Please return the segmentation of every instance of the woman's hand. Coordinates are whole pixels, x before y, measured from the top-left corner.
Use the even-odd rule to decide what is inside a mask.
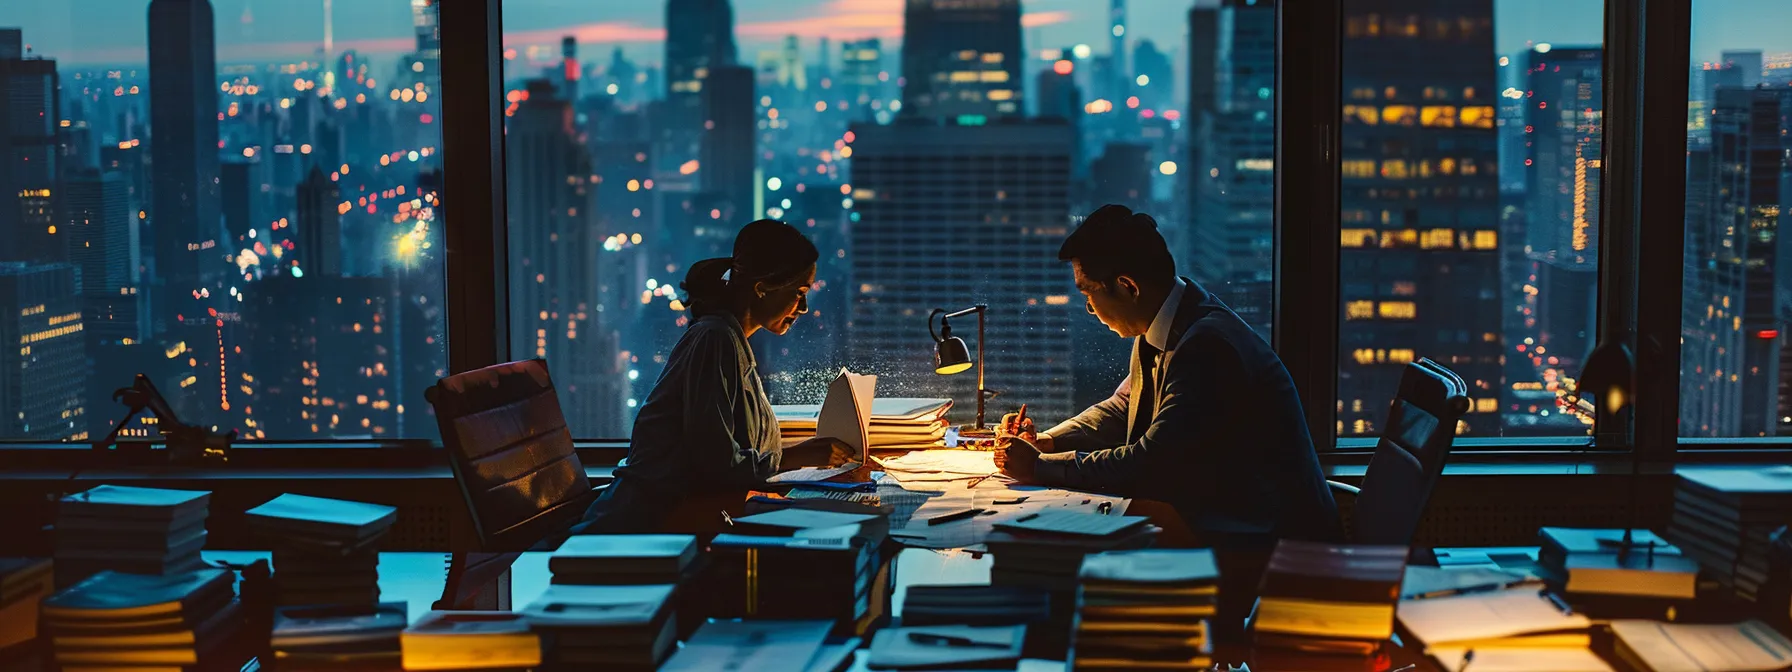
[[[815,437],[782,450],[780,470],[787,470],[805,467],[835,467],[853,461],[857,456],[857,451],[839,439],[831,437]]]

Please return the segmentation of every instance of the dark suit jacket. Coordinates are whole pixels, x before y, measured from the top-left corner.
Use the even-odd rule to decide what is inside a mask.
[[[1135,339],[1129,377],[1112,396],[1049,431],[1059,452],[1042,455],[1034,479],[1045,484],[1100,491],[1163,501],[1175,507],[1191,529],[1213,546],[1265,547],[1280,538],[1332,541],[1342,538],[1336,507],[1323,476],[1293,380],[1271,347],[1215,296],[1186,278],[1189,283],[1176,313],[1167,347],[1156,370],[1155,408],[1141,408],[1132,393],[1141,379],[1140,338]]]

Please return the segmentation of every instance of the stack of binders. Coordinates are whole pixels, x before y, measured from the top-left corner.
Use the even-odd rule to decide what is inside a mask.
[[[339,672],[359,670],[391,670],[401,665],[400,633],[406,628],[408,616],[405,602],[388,602],[371,609],[361,606],[342,606],[338,605],[282,607],[275,611],[271,643],[276,668],[284,672]]]
[[[1408,549],[1403,546],[1339,545],[1283,539],[1277,545],[1264,572],[1259,592],[1260,596],[1250,627],[1257,646],[1293,649],[1306,652],[1368,657],[1381,651],[1393,633],[1395,610],[1402,584]]]
[[[702,624],[709,597],[694,588],[704,565],[694,535],[648,534],[644,535],[574,535],[567,540],[548,558],[554,584],[583,585],[673,585],[677,587],[672,598],[679,618],[678,631],[681,637],[692,633]]]
[[[52,561],[41,558],[0,558],[0,656],[4,656],[12,647],[36,640],[41,601],[53,591]]]
[[[156,666],[164,668],[233,669],[243,661],[234,659],[229,645],[241,629],[242,619],[233,590],[233,572],[221,569],[203,569],[158,576],[103,571],[45,600],[42,605],[43,626],[51,638],[56,662],[65,670]]]
[[[676,587],[672,585],[579,585],[553,584],[541,597],[524,609],[523,613],[532,630],[539,635],[546,669],[599,669],[623,672],[651,672],[659,667],[675,648],[677,637],[677,620],[671,599]]]
[[[1699,565],[1650,531],[1643,529],[1632,529],[1630,551],[1623,552],[1624,529],[1541,528],[1537,572],[1551,587],[1564,596],[1577,611],[1595,618],[1631,618],[1672,619],[1679,609],[1695,597]]]
[[[1725,586],[1744,599],[1757,601],[1769,576],[1770,534],[1777,528],[1792,520],[1792,466],[1778,466],[1762,469],[1681,469],[1675,493],[1675,504],[1668,536],[1689,555],[1706,568]]]
[[[487,611],[431,611],[400,633],[403,670],[477,670],[486,672],[530,670],[541,665],[542,659],[539,637],[531,630],[527,617],[523,613]]]
[[[1210,549],[1186,550],[1144,550],[1100,553],[1088,556],[1081,567],[1077,619],[1070,658],[1072,670],[1113,670],[1146,668],[1157,670],[1207,670],[1213,663],[1208,621],[1216,611],[1219,573]]]
[[[209,492],[104,485],[62,498],[55,527],[55,568],[58,587],[68,587],[98,572],[108,570],[135,574],[154,575],[180,573],[202,568],[200,553],[206,542],[205,522],[208,514]]]
[[[373,607],[379,603],[378,572],[378,543],[396,519],[396,509],[388,506],[291,494],[284,494],[245,513],[257,534],[272,545],[276,606],[313,605],[343,605]]]
[[[836,622],[837,634],[858,635],[886,614],[889,569],[879,550],[887,534],[888,519],[880,513],[848,513],[793,508],[737,518],[735,533],[717,535],[710,544],[716,616],[785,619],[824,619]]]

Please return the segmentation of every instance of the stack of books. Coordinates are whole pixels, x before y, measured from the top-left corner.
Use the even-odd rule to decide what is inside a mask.
[[[1576,610],[1596,618],[1643,618],[1672,619],[1679,609],[1695,597],[1699,565],[1649,530],[1633,529],[1628,553],[1623,545],[1624,529],[1541,528],[1537,571],[1547,584],[1563,595]]]
[[[843,635],[858,635],[887,616],[890,563],[883,562],[881,547],[888,531],[888,517],[872,508],[866,514],[791,508],[736,518],[733,533],[717,535],[710,542],[712,590],[717,603],[713,607],[715,616],[784,619],[822,619],[834,621]]]
[[[540,636],[543,664],[550,668],[569,669],[595,669],[650,672],[657,669],[676,646],[677,622],[671,599],[675,589],[674,585],[577,585],[555,584],[522,612],[531,629]]]
[[[553,583],[583,585],[647,584],[678,584],[685,580],[698,559],[698,547],[694,535],[648,534],[644,535],[576,535],[569,538],[550,555],[548,563]]]
[[[333,672],[347,670],[393,669],[401,664],[400,634],[406,628],[408,616],[404,602],[386,602],[369,609],[363,606],[302,606],[277,608],[274,615],[271,645],[275,668],[285,672],[304,671]]]
[[[1675,493],[1675,504],[1668,536],[1689,555],[1711,572],[1718,581],[1744,599],[1757,600],[1769,576],[1770,534],[1778,527],[1792,520],[1792,466],[1778,466],[1760,469],[1681,469]]]
[[[313,605],[344,605],[372,607],[379,603],[378,572],[378,543],[396,519],[396,508],[387,506],[290,494],[282,495],[245,513],[258,534],[272,546],[276,606]]]
[[[41,558],[0,558],[0,654],[12,647],[34,641],[37,637],[40,602],[53,591],[52,561]]]
[[[400,633],[403,670],[477,670],[491,672],[502,670],[528,670],[541,665],[542,659],[540,642],[524,614],[515,612],[475,611],[431,611]]]
[[[942,398],[881,398],[873,400],[867,431],[870,448],[876,450],[926,449],[944,447],[944,436],[949,424],[945,416],[952,406],[951,400]],[[773,407],[779,421],[780,432],[784,445],[792,445],[815,436],[821,407],[817,405],[779,405]]]
[[[986,540],[986,546],[993,556],[991,579],[993,584],[1035,587],[1069,596],[1078,588],[1078,575],[1085,555],[1108,551],[1142,549],[1150,546],[1162,529],[1148,523],[1146,517],[1111,515],[1058,510],[1050,510],[1012,522],[998,523]]]
[[[1024,586],[1000,585],[911,585],[906,588],[902,618],[904,625],[1043,625],[1051,615],[1050,595],[1042,589]]]
[[[85,667],[160,666],[166,668],[235,669],[243,661],[234,659],[229,644],[241,630],[242,618],[233,590],[233,572],[221,569],[205,569],[155,576],[103,571],[49,598],[41,604],[44,627],[50,637],[57,663],[67,670]]]
[[[1396,603],[1399,599],[1408,551],[1405,546],[1344,545],[1286,540],[1279,541],[1263,574],[1258,602],[1249,627],[1257,646],[1293,649],[1306,652],[1358,656],[1374,655],[1387,643],[1393,630]]]
[[[1591,620],[1568,610],[1555,598],[1530,586],[1399,602],[1397,617],[1401,639],[1408,647],[1422,650],[1446,670],[1475,669],[1550,670],[1554,672],[1602,672],[1609,669],[1589,648]]]
[[[67,587],[104,570],[147,575],[182,573],[203,567],[200,552],[206,542],[205,522],[208,512],[209,492],[104,485],[62,498],[55,526],[55,568],[58,586]]]
[[[1119,551],[1089,555],[1081,567],[1076,623],[1070,657],[1072,670],[1096,670],[1137,667],[1196,670],[1209,668],[1213,662],[1208,620],[1216,613],[1219,574],[1211,549]]]

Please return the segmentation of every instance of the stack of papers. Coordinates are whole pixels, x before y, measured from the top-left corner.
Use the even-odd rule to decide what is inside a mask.
[[[919,449],[944,447],[944,434],[949,425],[945,417],[952,404],[951,400],[940,398],[886,398],[872,400],[867,427],[867,437],[871,450]],[[818,422],[822,409],[821,405],[779,405],[774,408],[785,445],[791,445],[816,436]]]
[[[362,606],[304,606],[279,608],[275,610],[271,646],[279,670],[313,670],[334,672],[345,669],[393,668],[401,664],[400,635],[407,625],[408,613],[404,602],[388,602],[369,608]]]
[[[909,452],[901,455],[885,458],[878,457],[872,459],[889,477],[900,484],[931,483],[976,479],[991,476],[999,472],[993,461],[994,452],[954,449],[935,449]]]
[[[1675,493],[1675,504],[1668,536],[1692,558],[1709,570],[1723,584],[1745,599],[1755,600],[1767,579],[1769,536],[1774,529],[1792,519],[1792,465],[1757,469],[1711,468],[1681,470]]]
[[[1264,572],[1259,603],[1251,625],[1255,642],[1259,645],[1338,654],[1373,655],[1390,637],[1408,552],[1405,546],[1339,545],[1283,539],[1278,543]]]
[[[1155,669],[1203,669],[1213,665],[1208,620],[1215,614],[1219,574],[1211,549],[1147,550],[1102,553],[1088,556],[1081,569],[1073,650],[1071,654],[1072,670],[1101,670],[1143,664]]]
[[[154,575],[192,571],[204,566],[199,554],[206,542],[209,492],[105,485],[62,498],[55,527],[55,568],[58,586],[68,586],[104,570]]]
[[[149,576],[103,571],[42,602],[43,624],[51,639],[57,663],[64,669],[83,667],[154,666],[223,669],[229,643],[237,635],[243,620],[233,591],[233,572],[220,569],[205,569],[159,576]]]
[[[713,621],[702,626],[662,668],[659,672],[707,672],[715,670],[791,670],[795,672],[835,672],[846,667],[861,640],[853,638],[834,644],[826,642],[832,623],[827,621]],[[799,666],[797,661],[808,661]]]
[[[1056,509],[1050,509],[997,524],[985,543],[993,558],[991,573],[992,584],[1029,586],[1067,594],[1077,589],[1079,572],[1085,555],[1107,551],[1140,549],[1150,546],[1162,529],[1148,523],[1146,517],[1099,514]]]
[[[275,605],[353,605],[371,608],[379,602],[377,545],[397,518],[395,507],[358,502],[288,494],[282,495],[245,513],[259,535],[273,546]]]
[[[1470,648],[1476,650],[1472,670],[1491,663],[1481,660],[1481,649],[1588,649],[1590,619],[1566,611],[1552,599],[1533,588],[1520,587],[1496,591],[1400,602],[1397,617],[1404,638],[1441,658],[1445,654],[1459,657]],[[1459,669],[1450,661],[1444,661],[1445,669]],[[1569,669],[1548,667],[1540,669]]]
[[[1634,669],[1643,672],[1666,672],[1684,670],[1722,670],[1732,672],[1783,670],[1792,664],[1792,641],[1758,620],[1728,625],[1691,625],[1621,619],[1610,624],[1614,639],[1614,650],[1618,658]]]
[[[973,585],[909,585],[906,590],[902,618],[904,625],[921,625],[963,624],[968,625],[1013,625],[1042,624],[1051,618],[1050,594],[1038,588],[1021,586]]]
[[[401,633],[402,667],[406,670],[524,670],[539,666],[542,661],[540,638],[532,632],[525,614],[513,612],[478,611],[431,611]]]
[[[37,639],[37,627],[40,602],[53,591],[52,561],[40,558],[0,558],[0,649]]]
[[[657,669],[675,647],[677,625],[671,600],[676,585],[573,585],[555,584],[523,611],[529,626],[541,637],[544,663],[551,667],[651,672]]]
[[[697,557],[698,547],[694,535],[647,534],[643,535],[576,535],[569,538],[549,557],[548,564],[554,583],[573,584],[677,584],[682,582]]]
[[[1020,659],[1026,630],[1025,626],[926,626],[918,627],[886,628],[877,632],[870,647],[868,666],[873,669],[924,670],[932,669],[981,670],[1015,669]]]
[[[771,619],[826,619],[835,623],[840,632],[856,634],[866,625],[881,618],[888,600],[889,563],[883,563],[879,549],[888,533],[888,521],[880,512],[852,513],[796,508],[787,508],[735,519],[734,533],[717,535],[710,541],[711,576],[714,580],[717,616]]]

